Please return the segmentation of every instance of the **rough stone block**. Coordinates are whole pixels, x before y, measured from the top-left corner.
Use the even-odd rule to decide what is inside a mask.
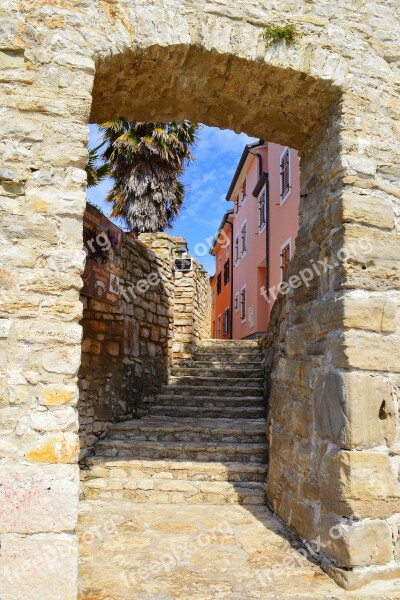
[[[386,443],[391,444],[395,438],[398,408],[394,398],[394,387],[392,382],[378,375],[356,372],[344,372],[332,371],[319,377],[314,387],[315,409],[315,422],[317,432],[322,439],[329,439],[337,446],[344,449],[365,448],[371,447]]]
[[[351,451],[331,450],[323,458],[321,464],[321,506],[325,512],[329,512],[340,516],[360,518],[386,518],[397,512],[400,500],[400,485],[388,455],[382,453],[369,451]]]
[[[54,384],[50,384],[44,388],[40,396],[40,401],[43,405],[48,406],[59,406],[64,405],[70,403],[76,405],[78,398],[78,390],[77,386],[67,385]]]
[[[312,319],[319,331],[324,332],[344,328],[363,329],[378,332],[395,332],[397,325],[397,306],[395,301],[385,296],[366,296],[364,292],[356,294],[352,293],[336,299],[331,299],[314,305],[312,309]]]
[[[0,562],[1,600],[76,600],[77,592],[78,551],[76,535],[63,534],[40,534],[26,537],[1,536]]]
[[[330,515],[324,514],[321,519],[321,538],[323,553],[331,558],[340,566],[349,568],[381,564],[385,564],[391,561],[393,550],[391,529],[385,521],[375,519],[360,521],[349,524]]]
[[[0,533],[39,533],[44,531],[53,532],[72,531],[76,525],[77,517],[79,486],[79,467],[75,465],[16,465],[3,465],[0,474]]]
[[[392,561],[388,564],[350,569],[342,568],[335,565],[329,561],[324,559],[321,564],[322,569],[341,587],[349,591],[358,589],[372,582],[394,579],[400,578],[400,561]]]
[[[344,193],[342,199],[342,218],[343,222],[349,222],[358,223],[363,225],[374,226],[383,229],[394,229],[394,215],[393,210],[389,202],[385,199],[366,194]]]
[[[376,371],[395,372],[400,373],[400,336],[396,335],[383,335],[362,331],[347,331],[331,340],[332,348],[332,356],[334,365],[339,368],[355,368]]]
[[[66,432],[52,435],[45,436],[42,442],[33,447],[26,453],[25,458],[31,462],[40,463],[73,463],[77,462],[79,455],[79,439],[77,435],[73,433]]]

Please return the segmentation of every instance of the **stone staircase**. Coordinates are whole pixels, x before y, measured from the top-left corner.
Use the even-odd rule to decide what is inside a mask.
[[[226,503],[265,504],[264,484],[267,467],[267,441],[260,352],[255,341],[236,341],[205,340],[199,344],[193,359],[173,368],[167,385],[163,387],[148,416],[112,425],[107,438],[98,442],[95,455],[87,460],[86,469],[82,469],[82,493],[86,499],[127,499],[133,502],[222,504]]]

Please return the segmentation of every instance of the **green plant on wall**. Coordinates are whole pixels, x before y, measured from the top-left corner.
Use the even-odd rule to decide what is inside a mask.
[[[265,44],[267,48],[272,44],[277,42],[284,41],[289,44],[297,43],[295,42],[303,35],[297,28],[295,24],[287,24],[282,26],[276,25],[267,25],[262,32],[261,37],[265,40]]]

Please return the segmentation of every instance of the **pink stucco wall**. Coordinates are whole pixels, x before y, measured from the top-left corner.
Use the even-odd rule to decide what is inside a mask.
[[[272,303],[268,304],[260,291],[266,284],[266,229],[259,231],[258,210],[258,197],[254,197],[252,193],[259,179],[259,165],[257,157],[249,154],[230,198],[232,202],[240,191],[244,177],[247,181],[247,198],[245,202],[240,202],[239,212],[234,211],[233,234],[233,246],[238,233],[241,246],[240,234],[244,222],[247,222],[247,252],[237,263],[233,262],[233,298],[239,292],[239,311],[233,307],[233,338],[243,339],[266,331]],[[280,203],[280,157],[285,148],[272,142],[256,148],[252,148],[250,152],[259,153],[263,156],[262,170],[269,174],[269,229],[270,233],[269,248],[269,288],[278,287],[281,280],[281,246],[289,239],[291,244],[291,256],[293,255],[298,226],[298,215],[300,195],[299,184],[299,158],[296,150],[290,150],[291,190],[285,201]],[[246,320],[242,322],[240,316],[240,290],[246,285]],[[254,316],[254,322],[250,322],[251,312]]]

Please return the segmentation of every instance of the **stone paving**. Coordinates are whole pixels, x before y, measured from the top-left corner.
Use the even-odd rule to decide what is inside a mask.
[[[300,553],[297,540],[278,519],[274,517],[267,507],[232,505],[217,506],[180,504],[176,505],[138,504],[122,501],[83,501],[81,505],[79,526],[80,556],[79,600],[210,600],[219,599],[240,600],[302,600],[310,599],[333,600],[391,600],[400,599],[399,581],[390,581],[373,583],[359,591],[346,592],[340,588],[313,563]]]

